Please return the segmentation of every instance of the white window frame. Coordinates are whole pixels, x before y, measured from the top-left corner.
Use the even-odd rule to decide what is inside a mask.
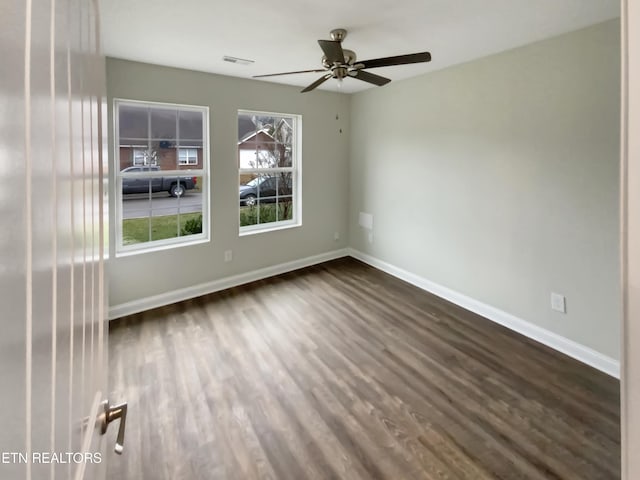
[[[184,166],[191,165],[198,165],[198,148],[194,147],[179,147],[178,150],[178,165]],[[180,155],[184,152],[186,154],[186,158],[184,162]],[[191,153],[195,156],[192,158]]]
[[[293,136],[291,158],[292,163],[291,167],[266,168],[241,168],[238,164],[238,185],[242,174],[270,174],[274,175],[283,172],[291,172],[292,184],[292,195],[293,204],[292,219],[246,226],[240,226],[240,203],[237,199],[238,213],[239,236],[250,235],[302,226],[302,191],[301,187],[302,181],[302,115],[298,114],[284,113],[239,109],[237,113],[237,119],[241,115],[251,115],[293,118]],[[237,152],[238,163],[240,158],[240,146],[238,143]]]
[[[146,163],[145,158],[146,160],[146,155],[144,154],[145,150],[144,148],[133,148],[132,151],[132,166],[145,166]],[[142,162],[143,163],[138,163],[137,164],[136,159],[140,158],[141,156]]]
[[[209,218],[210,206],[209,175],[209,107],[203,106],[134,100],[118,98],[113,98],[114,156],[113,162],[115,174],[114,189],[112,193],[115,199],[115,217],[116,257],[144,253],[210,242],[210,223]],[[203,125],[202,147],[203,163],[202,168],[190,169],[178,169],[178,164],[174,170],[163,170],[155,172],[133,173],[122,172],[120,166],[120,149],[119,110],[120,105],[131,106],[147,106],[151,108],[172,108],[202,113]],[[160,177],[163,176],[172,176],[187,177],[194,176],[202,178],[199,182],[202,194],[202,233],[127,245],[123,245],[123,203],[122,182],[123,178],[148,177]],[[162,139],[147,138],[135,140],[148,142],[150,148],[150,142]]]

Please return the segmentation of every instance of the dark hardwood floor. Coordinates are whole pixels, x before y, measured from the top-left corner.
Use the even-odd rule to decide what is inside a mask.
[[[110,399],[130,402],[124,454],[107,466],[110,480],[255,479],[506,479],[618,479],[620,475],[619,381],[447,302],[352,259],[343,259],[111,322],[110,335]]]

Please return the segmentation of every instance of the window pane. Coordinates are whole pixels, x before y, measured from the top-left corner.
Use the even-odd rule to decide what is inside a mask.
[[[246,114],[238,114],[238,141],[241,142],[247,139],[256,132],[256,127],[253,121],[252,115]]]
[[[122,210],[123,225],[122,223],[123,239],[123,245],[129,245],[147,242],[151,240],[151,216],[150,212],[151,200],[151,192],[152,186],[151,179],[142,177],[122,178],[123,199]],[[143,173],[143,167],[131,167],[129,171],[133,173]]]
[[[131,245],[150,241],[150,231],[149,226],[151,221],[150,217],[142,217],[144,218],[127,219],[123,219],[123,223],[122,227],[123,231],[123,245]]]
[[[283,148],[277,160],[277,167],[292,167],[292,150],[285,146],[279,145]]]
[[[166,141],[162,148],[169,148],[175,145],[174,141],[177,137],[176,131],[177,111],[176,109],[172,109],[150,108],[151,124],[151,138],[162,141]]]
[[[254,144],[244,144],[238,147],[239,164],[239,168],[244,169],[252,169],[257,167],[256,153],[256,149]]]
[[[276,121],[273,127],[272,135],[275,141],[283,145],[290,147],[293,141],[293,119],[289,118],[281,117],[275,120]]]
[[[260,166],[264,168],[275,168],[279,166],[283,157],[284,151],[282,144],[270,143],[264,143],[261,145],[262,149],[262,163]]]
[[[241,174],[240,179],[239,194],[240,206],[251,206],[255,204],[257,199],[258,193],[259,176],[255,174]]]
[[[278,185],[278,196],[288,196],[292,195],[292,172],[281,172],[277,175]]]
[[[256,168],[274,168],[278,166],[279,159],[280,157],[280,153],[276,145],[277,144],[264,142],[262,143],[258,143],[256,150]]]
[[[293,197],[278,197],[277,210],[278,221],[292,220],[293,216]]]
[[[258,223],[258,210],[256,206],[249,206],[241,207],[240,212],[240,227],[255,225]]]
[[[120,138],[120,144],[127,144],[129,139],[144,139],[148,138],[148,106],[119,105],[119,115],[118,119]]]
[[[255,174],[242,174],[240,177],[239,193],[240,213],[240,226],[254,225],[258,223],[257,200],[257,187],[259,180],[259,176]]]
[[[273,125],[275,116],[257,114],[253,116],[253,121],[256,126],[256,131],[265,130],[269,130]]]
[[[263,168],[272,168],[276,166],[273,155],[269,148],[265,148],[265,145],[260,143],[256,144],[252,142],[250,145],[243,145],[239,151],[240,157],[240,168],[248,168],[252,169]]]
[[[258,223],[261,224],[276,222],[277,220],[277,215],[276,204],[273,200],[269,200],[265,201],[259,200],[258,205]]]
[[[260,174],[258,181],[259,182],[258,189],[258,198],[262,203],[275,202],[275,198],[277,193],[277,176],[269,174]]]
[[[173,141],[161,140],[163,141],[153,140],[150,143],[150,147],[148,152],[149,160],[149,165],[156,165],[162,170],[170,170],[176,168],[176,155]]]
[[[182,110],[178,112],[179,126],[179,138],[184,144],[184,140],[196,140],[202,142],[203,138],[203,125],[201,112],[198,112]]]
[[[185,236],[201,234],[203,231],[203,215],[202,211],[197,211],[195,212],[191,212],[180,215],[180,236]]]

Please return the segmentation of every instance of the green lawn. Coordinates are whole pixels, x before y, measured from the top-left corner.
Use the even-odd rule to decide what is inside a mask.
[[[240,226],[244,226],[268,223],[277,221],[290,220],[293,214],[292,207],[290,202],[282,202],[278,204],[266,204],[260,205],[259,210],[257,206],[242,206],[240,209]]]
[[[182,235],[180,232],[188,220],[197,218],[202,214],[197,213],[192,213],[180,214],[179,218],[180,224],[180,230],[178,227],[178,215],[159,216],[150,218],[146,218],[127,219],[123,220],[123,244],[127,245],[176,237]],[[149,231],[149,223],[151,220],[151,239]]]
[[[128,245],[177,237],[192,234],[183,232],[185,225],[188,221],[198,219],[202,215],[196,212],[179,215],[180,226],[178,228],[178,215],[174,215],[128,219],[123,220],[123,244]],[[259,207],[253,206],[240,207],[240,225],[243,226],[268,223],[291,219],[293,214],[291,204],[283,202],[278,204],[264,204]],[[151,221],[151,233],[148,229]]]

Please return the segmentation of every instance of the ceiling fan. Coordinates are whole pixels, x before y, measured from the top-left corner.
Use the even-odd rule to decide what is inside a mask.
[[[313,90],[330,78],[336,78],[340,83],[345,78],[350,77],[379,86],[383,86],[392,80],[366,71],[364,69],[428,62],[432,59],[429,52],[425,52],[395,56],[356,62],[356,55],[354,51],[342,48],[342,43],[348,32],[344,29],[335,29],[330,32],[331,40],[317,40],[324,53],[322,60],[323,69],[316,69],[270,74],[253,76],[259,78],[283,75],[317,72],[324,72],[324,75],[301,91],[303,93]]]

